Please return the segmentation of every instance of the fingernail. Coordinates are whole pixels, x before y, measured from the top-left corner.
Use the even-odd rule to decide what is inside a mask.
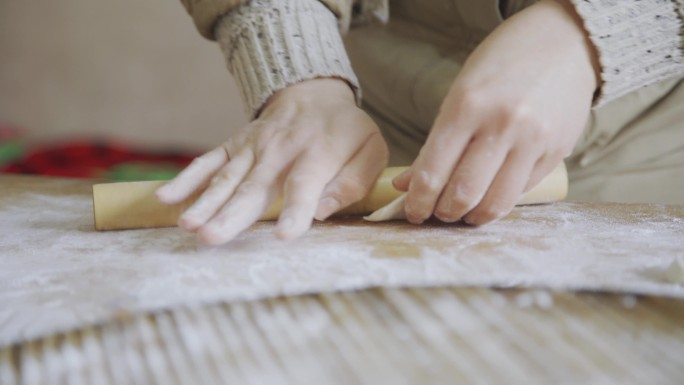
[[[286,229],[290,229],[295,226],[295,222],[294,218],[290,217],[280,218],[278,225],[279,228]]]
[[[166,184],[159,188],[155,191],[155,194],[158,199],[163,202],[167,199],[170,192],[170,189],[168,184]]]
[[[451,214],[452,212],[452,203],[451,199],[445,199],[444,201],[440,201],[435,211],[435,216],[437,216],[440,220],[445,221],[449,220],[452,216]]]
[[[408,203],[405,203],[404,209],[406,214],[406,218],[409,223],[416,224],[421,224],[423,221],[420,217],[413,214],[413,206],[411,205],[407,202]]]
[[[321,200],[315,215],[315,219],[321,221],[326,219],[340,208],[340,204],[338,200],[334,198],[330,197],[326,197]]]
[[[420,216],[409,214],[407,211],[407,220],[409,223],[419,225],[423,223],[423,222],[427,219]]]
[[[462,220],[464,223],[470,226],[477,226],[476,223],[475,219],[467,216],[465,217],[463,217]]]
[[[396,184],[400,181],[405,178],[411,173],[412,169],[410,168],[407,169],[392,179],[392,183],[396,188]]]
[[[423,222],[424,224],[425,219],[418,217],[407,217],[408,222],[415,225],[421,225]]]
[[[185,213],[179,218],[178,222],[178,226],[188,231],[194,231],[198,228],[203,224],[196,217],[196,216],[191,213]]]
[[[289,216],[284,216],[282,214],[278,221],[278,223],[274,231],[277,238],[281,240],[287,240],[292,239],[296,231],[295,227],[296,223],[293,217]]]
[[[210,228],[204,227],[197,233],[197,237],[200,242],[206,245],[211,246],[217,246],[223,243],[221,239],[221,235],[214,227]]]
[[[454,223],[458,221],[459,219],[452,216],[451,216],[450,212],[449,214],[445,214],[437,212],[435,215],[439,220],[445,223]]]

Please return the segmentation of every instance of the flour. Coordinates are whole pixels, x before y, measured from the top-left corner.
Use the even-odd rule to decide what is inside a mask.
[[[0,243],[0,345],[102,321],[123,314],[206,302],[246,300],[280,295],[357,289],[376,286],[431,286],[448,285],[603,290],[634,294],[657,294],[684,298],[684,286],[661,278],[684,248],[684,209],[661,206],[595,206],[570,203],[517,207],[509,216],[493,224],[477,228],[431,222],[419,227],[400,222],[370,224],[357,218],[318,223],[303,238],[289,242],[278,242],[272,235],[274,223],[260,223],[223,247],[198,247],[193,235],[174,228],[105,232],[94,232],[90,196],[51,191],[15,196],[0,208],[3,227]],[[553,307],[553,296],[544,290],[520,301],[542,308]],[[660,278],[644,273],[645,269],[660,269]]]

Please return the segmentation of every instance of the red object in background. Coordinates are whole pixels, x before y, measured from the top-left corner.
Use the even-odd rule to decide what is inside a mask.
[[[0,144],[1,144],[6,141],[18,139],[16,138],[20,137],[21,131],[17,128],[11,126],[0,124]]]
[[[94,143],[86,141],[77,141],[60,145],[31,149],[19,160],[0,167],[0,172],[66,177],[77,177],[81,178],[94,177],[100,177],[109,169],[119,164],[130,162],[148,162],[152,164],[166,163],[176,165],[180,168],[184,167],[193,159],[194,155],[175,153],[166,153],[162,154],[146,153],[129,149],[124,146],[111,143]]]

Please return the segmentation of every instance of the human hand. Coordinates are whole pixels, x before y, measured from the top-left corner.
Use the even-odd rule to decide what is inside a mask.
[[[543,0],[507,20],[488,36],[469,57],[445,99],[428,138],[412,167],[394,180],[395,187],[408,193],[405,205],[406,218],[417,225],[433,215],[446,223],[462,219],[471,225],[480,225],[503,217],[512,209],[523,193],[531,189],[565,157],[570,154],[587,121],[598,80],[598,64],[593,48],[586,37],[578,17],[566,2],[554,0]]]
[[[179,226],[198,235],[201,242],[214,245],[228,242],[255,222],[266,211],[279,195],[283,194],[282,211],[275,229],[276,236],[281,239],[291,239],[302,235],[310,226],[313,218],[321,220],[364,197],[388,161],[388,150],[379,130],[371,118],[355,105],[354,97],[348,85],[342,80],[325,78],[305,81],[281,90],[269,100],[259,117],[228,142],[196,159],[174,179],[157,191],[158,198],[167,205],[181,202],[197,191],[203,191],[199,199],[180,216]]]

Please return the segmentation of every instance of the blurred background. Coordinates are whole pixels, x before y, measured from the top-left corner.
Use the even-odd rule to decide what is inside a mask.
[[[246,122],[241,102],[217,44],[204,39],[199,35],[179,0],[114,1],[96,0],[0,0],[0,171],[51,175],[113,177],[111,170],[121,165],[134,166],[128,171],[143,173],[117,179],[149,179],[157,174],[156,168],[173,171],[193,156],[219,144]],[[79,165],[89,170],[65,170]]]

